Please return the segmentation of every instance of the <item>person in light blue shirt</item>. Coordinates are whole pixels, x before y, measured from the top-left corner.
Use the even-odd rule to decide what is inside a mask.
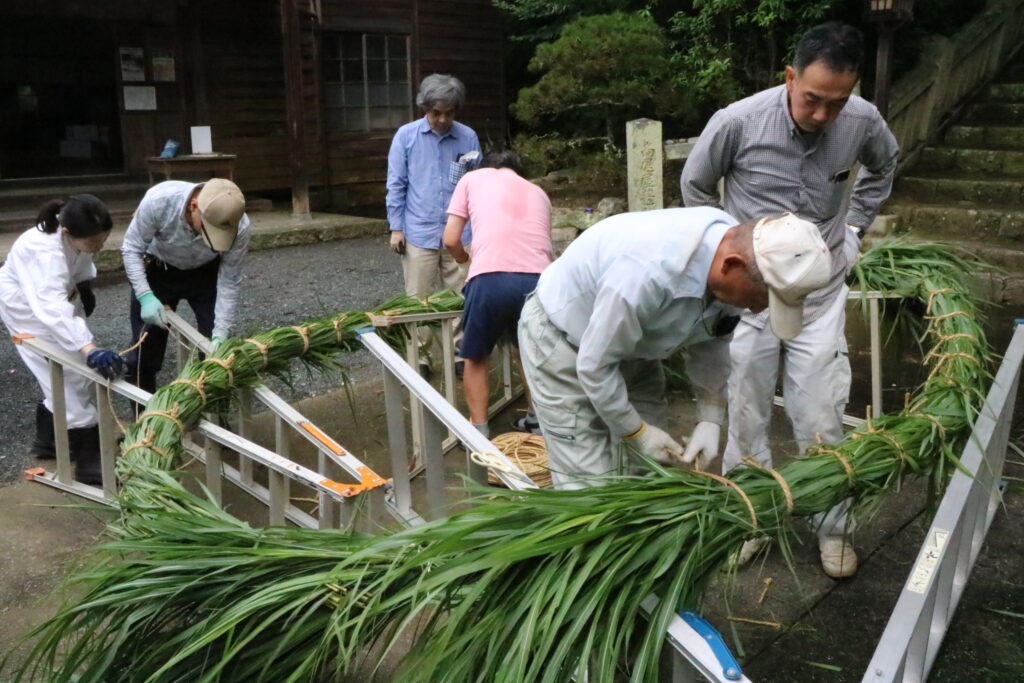
[[[459,79],[449,75],[431,74],[422,80],[416,102],[425,116],[398,128],[389,152],[386,203],[391,234],[390,249],[401,255],[406,294],[422,298],[442,289],[461,290],[466,275],[443,246],[442,241],[449,203],[454,189],[462,175],[476,167],[480,157],[480,144],[475,131],[454,120],[465,99],[465,87]],[[423,348],[430,343],[430,333],[426,329],[419,343]],[[464,232],[463,243],[469,243],[471,230]]]
[[[729,338],[743,309],[771,311],[770,331],[780,339],[791,339],[801,331],[804,298],[828,283],[832,259],[816,225],[791,214],[741,223],[722,210],[701,207],[624,213],[606,219],[585,230],[541,276],[537,288],[524,304],[518,330],[521,359],[546,446],[554,488],[570,489],[599,484],[635,469],[630,456],[637,453],[665,464],[697,464],[702,469],[718,455],[720,428],[726,414],[726,384],[729,373]],[[666,432],[664,377],[660,362],[678,349],[687,350],[687,372],[695,388],[697,422],[689,438],[677,441]]]

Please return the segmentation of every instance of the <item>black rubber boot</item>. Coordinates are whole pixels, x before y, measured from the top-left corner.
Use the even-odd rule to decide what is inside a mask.
[[[32,455],[40,459],[56,459],[53,419],[52,413],[45,406],[41,399],[37,404],[35,418],[35,435],[30,450]]]
[[[75,480],[81,483],[98,486],[102,484],[102,475],[100,455],[100,446],[98,426],[69,429],[69,444],[72,457],[76,461],[75,472]]]

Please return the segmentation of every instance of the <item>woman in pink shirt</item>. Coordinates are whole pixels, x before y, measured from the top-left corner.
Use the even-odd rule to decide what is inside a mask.
[[[448,210],[448,220],[443,237],[444,245],[458,263],[463,264],[471,259],[464,293],[463,338],[459,354],[465,361],[463,383],[471,421],[481,433],[489,437],[487,420],[489,400],[488,359],[495,345],[503,336],[516,345],[518,320],[527,295],[535,289],[540,274],[552,261],[550,200],[541,188],[523,178],[521,162],[511,151],[486,154],[479,169],[466,174],[456,186]],[[461,236],[468,220],[473,222],[473,240],[468,254],[461,243]]]

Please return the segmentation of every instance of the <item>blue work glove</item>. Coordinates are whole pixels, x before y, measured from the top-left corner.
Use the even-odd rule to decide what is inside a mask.
[[[162,303],[150,290],[137,297],[141,307],[141,317],[144,322],[164,328],[166,327],[166,321],[164,315],[164,307]]]
[[[107,349],[95,348],[87,355],[87,365],[98,372],[105,378],[109,380],[116,379],[124,373],[125,367],[125,362],[122,356],[113,350]]]
[[[226,338],[218,336],[213,336],[211,339],[211,353],[216,353],[221,346],[226,342]]]

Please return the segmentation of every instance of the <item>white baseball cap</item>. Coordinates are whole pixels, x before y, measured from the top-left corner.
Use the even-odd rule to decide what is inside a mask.
[[[225,252],[230,250],[234,243],[245,208],[245,199],[238,186],[229,180],[220,178],[213,178],[204,183],[197,196],[198,207],[201,214],[203,226],[202,235],[208,247],[217,252]]]
[[[823,287],[829,282],[831,274],[831,255],[816,225],[792,214],[788,213],[778,218],[766,218],[759,221],[753,231],[753,249],[757,265],[768,288],[769,296],[769,323],[773,334],[780,339],[789,340],[798,335],[803,326],[803,303],[808,294]]]

